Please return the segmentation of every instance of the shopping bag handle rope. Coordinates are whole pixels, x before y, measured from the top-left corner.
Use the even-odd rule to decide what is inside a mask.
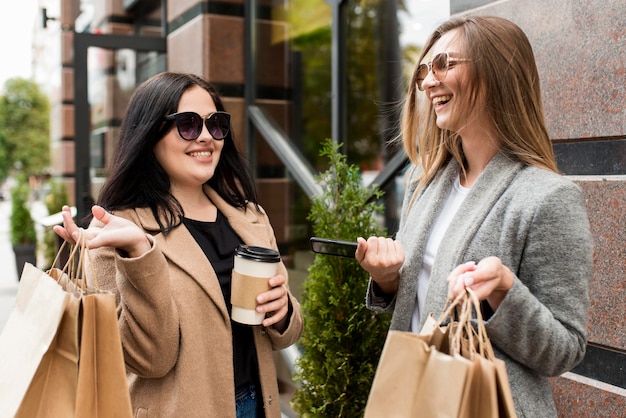
[[[100,290],[96,274],[93,266],[93,262],[90,251],[87,245],[87,239],[83,228],[79,228],[79,237],[77,241],[76,246],[80,248],[78,256],[79,272],[79,276],[76,276],[81,278],[81,285],[86,289],[86,280],[87,280],[85,263],[86,263],[85,259],[86,257],[90,268],[93,279],[94,284],[94,288],[98,291]]]
[[[74,282],[83,292],[87,289],[86,282],[85,254],[88,260],[94,283],[95,290],[99,290],[98,280],[94,269],[90,251],[88,247],[84,229],[79,227],[79,235],[75,244],[70,244],[70,252],[67,260],[61,271],[67,275],[70,281]],[[64,240],[55,257],[51,268],[55,267],[59,261],[60,255],[69,241]],[[61,280],[59,275],[57,281]]]
[[[451,330],[451,347],[455,352],[460,353],[461,347],[461,339],[464,334],[469,342],[469,347],[470,353],[475,353],[490,360],[495,358],[493,347],[488,337],[486,329],[480,308],[480,302],[474,291],[467,287],[464,292],[460,293],[457,297],[448,301],[443,312],[436,321],[434,327],[441,327],[448,318],[450,324],[456,324],[456,328]],[[476,328],[471,324],[473,312],[476,312]],[[474,344],[474,337],[477,341],[476,347]]]

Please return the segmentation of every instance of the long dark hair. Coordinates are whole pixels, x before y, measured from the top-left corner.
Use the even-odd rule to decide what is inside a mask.
[[[110,211],[134,208],[150,208],[158,222],[162,232],[166,233],[179,223],[184,213],[181,205],[170,192],[170,180],[168,175],[158,162],[153,151],[156,144],[164,137],[174,122],[163,121],[164,116],[176,112],[181,96],[190,88],[198,86],[206,90],[211,96],[218,111],[224,111],[225,109],[217,89],[203,78],[193,74],[168,72],[164,72],[150,78],[137,87],[130,99],[125,117],[121,125],[119,139],[108,171],[107,180],[99,195],[97,203]],[[219,163],[212,178],[207,182],[225,201],[235,207],[246,208],[248,203],[253,203],[260,210],[254,182],[244,158],[237,149],[231,129],[224,141]]]

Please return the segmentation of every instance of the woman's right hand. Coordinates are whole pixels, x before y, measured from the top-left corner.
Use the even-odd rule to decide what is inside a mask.
[[[370,275],[372,279],[380,288],[386,294],[396,294],[399,282],[399,271],[403,263],[405,257],[401,243],[391,238],[379,237],[370,237],[366,240],[360,236],[357,240],[357,248],[355,257],[360,264]]]
[[[146,235],[137,225],[126,219],[108,213],[105,209],[95,204],[92,208],[92,212],[95,218],[104,224],[104,226],[92,226],[82,231],[86,239],[87,247],[91,249],[102,247],[112,247],[122,251],[132,258],[138,257],[150,250],[151,244]],[[55,232],[62,238],[70,243],[75,244],[81,233],[80,229],[73,219],[69,206],[63,206],[62,210],[63,226],[58,225],[53,228]]]

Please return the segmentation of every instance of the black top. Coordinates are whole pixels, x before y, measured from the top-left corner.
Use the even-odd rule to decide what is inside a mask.
[[[230,301],[231,289],[231,276],[234,265],[234,257],[235,249],[243,242],[230,226],[226,218],[218,210],[216,222],[205,222],[184,218],[184,224],[202,249],[212,266],[219,281],[229,314],[230,315],[232,308]],[[258,367],[252,327],[231,321],[233,340],[233,355],[235,383],[235,388],[251,384],[259,385]]]

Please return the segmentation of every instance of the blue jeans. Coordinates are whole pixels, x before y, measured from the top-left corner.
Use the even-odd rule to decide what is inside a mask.
[[[258,414],[258,402],[257,397],[258,397],[255,385],[250,385],[236,389],[236,418],[259,418],[263,415]]]

